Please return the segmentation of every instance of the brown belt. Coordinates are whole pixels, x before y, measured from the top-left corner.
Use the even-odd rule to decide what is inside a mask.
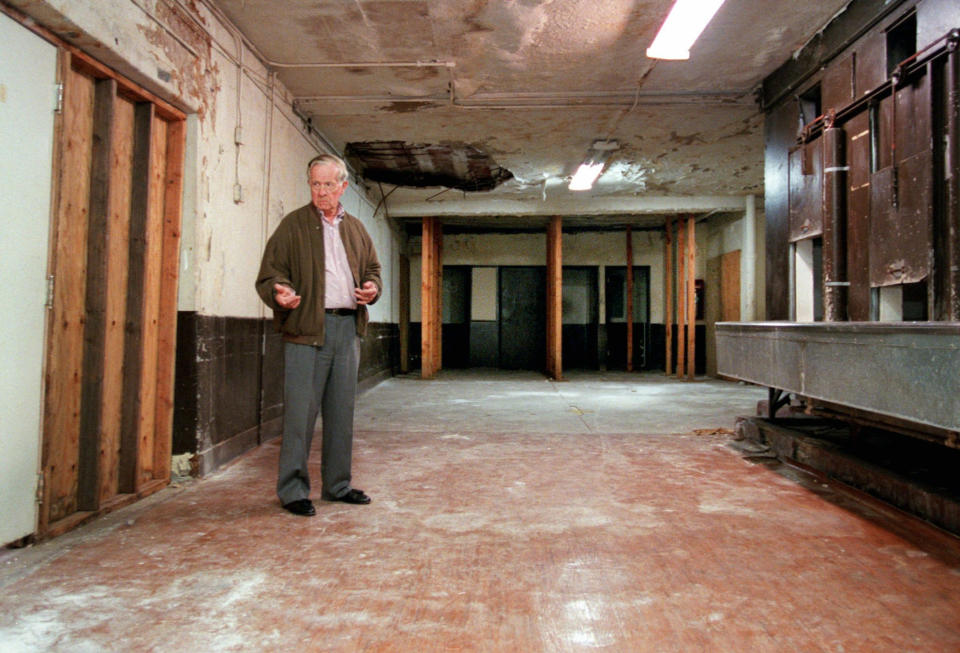
[[[352,316],[356,314],[356,309],[338,308],[326,308],[324,313],[337,315],[342,316]]]

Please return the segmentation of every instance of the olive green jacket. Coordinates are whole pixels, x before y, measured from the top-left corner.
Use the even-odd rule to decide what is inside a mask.
[[[273,311],[275,328],[282,333],[286,341],[318,346],[324,343],[325,293],[324,239],[321,213],[311,204],[307,204],[285,216],[266,244],[255,286],[260,297]],[[370,304],[375,303],[382,294],[381,268],[371,238],[360,220],[346,213],[339,227],[339,231],[356,287],[360,287],[367,281],[373,281],[378,289],[377,297]],[[274,287],[277,283],[291,286],[301,297],[301,303],[293,310],[280,307],[275,301]],[[366,305],[358,305],[356,317],[357,335],[364,336],[368,321]]]

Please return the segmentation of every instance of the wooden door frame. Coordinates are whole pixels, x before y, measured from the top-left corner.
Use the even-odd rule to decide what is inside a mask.
[[[58,76],[65,102],[55,119],[51,233],[48,271],[55,279],[44,355],[46,372],[41,463],[42,484],[37,537],[53,537],[103,512],[125,505],[165,487],[170,482],[179,258],[186,116],[183,112],[46,31],[8,11],[10,15],[59,48]],[[141,208],[151,216],[150,261],[138,262],[132,249],[118,259],[124,270],[123,280],[106,278],[111,269],[105,244],[108,221],[127,218],[115,216],[116,204],[111,204],[111,185],[120,188],[132,182],[111,169],[115,129],[113,108],[121,103],[145,108],[140,141],[144,199]],[[112,471],[109,450],[120,445],[105,440],[102,416],[112,414],[103,375],[118,364],[118,354],[108,354],[107,332],[111,327],[120,332],[125,352],[119,356],[119,367],[126,370],[133,359],[146,362],[151,374],[123,384],[126,389],[113,400],[123,405],[136,404],[138,411],[132,432],[122,436],[125,448],[133,447],[133,482],[112,491]],[[119,293],[140,301],[149,296],[148,345],[132,349],[124,331],[145,327],[127,322],[125,304],[119,325],[108,320],[108,297]],[[67,472],[63,467],[74,467],[65,484],[73,497],[55,514],[51,512],[54,478]],[[131,265],[147,266],[149,277],[141,289],[128,288]],[[71,134],[70,121],[74,111],[90,112],[84,122],[91,131]],[[76,98],[78,77],[86,78],[86,98]],[[64,156],[78,146],[86,148],[71,165]],[[71,281],[64,265],[79,271],[83,279]],[[83,233],[82,243],[74,242],[64,230]],[[63,320],[68,300],[77,312],[69,319]],[[64,346],[72,353],[66,362],[60,357]],[[139,190],[135,177],[129,193]],[[67,424],[67,436],[60,431]],[[66,452],[60,451],[66,438]]]

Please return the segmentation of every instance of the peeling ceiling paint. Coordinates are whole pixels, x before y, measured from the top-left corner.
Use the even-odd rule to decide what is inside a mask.
[[[595,139],[617,139],[620,145],[594,189],[575,198],[596,197],[763,195],[763,120],[752,94],[758,84],[847,4],[847,0],[799,3],[726,1],[685,62],[654,62],[644,55],[673,0],[361,0],[288,0],[280,13],[272,0],[213,0],[273,66],[301,110],[335,147],[366,143],[397,142],[430,148],[452,143],[470,144],[490,157],[492,164],[510,171],[513,177],[482,192],[483,196],[535,202],[572,196],[565,185]],[[393,188],[388,201],[394,204],[432,199],[439,207],[464,193],[438,194],[439,188]],[[316,64],[296,68],[280,64]]]

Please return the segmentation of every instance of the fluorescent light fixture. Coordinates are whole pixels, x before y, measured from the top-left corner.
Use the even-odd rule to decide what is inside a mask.
[[[647,57],[655,59],[678,60],[688,60],[690,55],[689,50],[725,0],[676,0],[674,5],[653,42],[646,52]]]
[[[601,173],[604,166],[603,161],[596,162],[590,161],[582,163],[574,175],[568,187],[572,191],[578,191],[589,190]]]
[[[600,175],[611,152],[619,150],[619,142],[615,140],[595,140],[592,145],[587,157],[575,173],[568,187],[572,191],[589,190]]]

